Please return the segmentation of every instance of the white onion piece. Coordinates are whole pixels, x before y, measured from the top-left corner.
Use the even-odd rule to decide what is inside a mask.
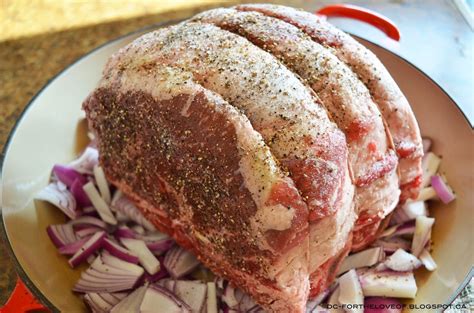
[[[432,142],[433,141],[429,138],[422,138],[422,140],[423,150],[425,154],[429,152],[431,148]]]
[[[192,253],[178,246],[175,246],[167,252],[163,263],[165,267],[173,278],[177,279],[193,271],[200,263]]]
[[[217,301],[216,284],[213,282],[208,282],[207,284],[207,288],[206,307],[206,313],[218,313]]]
[[[415,201],[423,201],[432,200],[437,198],[437,194],[434,188],[432,187],[425,187],[420,190],[418,197]]]
[[[426,202],[422,201],[418,201],[416,202],[408,202],[402,206],[402,209],[410,220],[415,218],[419,216],[427,216],[428,212]]]
[[[85,300],[87,304],[89,304],[93,312],[109,312],[109,311],[113,306],[114,305],[108,302],[97,293],[86,293],[84,296],[84,300]]]
[[[412,271],[417,268],[421,266],[421,262],[413,255],[401,249],[399,249],[386,259],[383,263],[386,267],[392,270],[397,271]]]
[[[120,238],[121,242],[124,246],[135,254],[138,258],[140,263],[145,269],[148,273],[152,275],[156,273],[160,270],[160,262],[152,253],[148,248],[143,240],[140,240],[128,238]]]
[[[378,271],[371,269],[369,270],[358,270],[359,278],[364,296],[377,296],[401,298],[413,298],[416,296],[417,288],[415,279],[413,273],[411,272]]]
[[[93,169],[94,176],[98,186],[100,193],[100,194],[104,200],[107,204],[110,204],[111,200],[111,195],[108,183],[106,179],[105,172],[104,174],[103,168],[98,165],[95,165]]]
[[[436,174],[438,170],[441,160],[437,155],[431,152],[429,152],[423,157],[422,162],[422,180],[421,187],[427,187],[431,182],[430,180],[432,176]]]
[[[235,288],[228,284],[224,290],[224,292],[222,296],[221,295],[221,300],[226,303],[229,308],[233,309],[237,309],[239,304],[239,301],[236,299],[235,294]]]
[[[57,183],[50,183],[36,195],[36,199],[46,201],[52,204],[58,208],[71,219],[74,219],[78,216],[77,205],[76,201],[72,193],[65,189],[60,188]]]
[[[145,233],[145,229],[140,225],[134,225],[130,228],[133,230],[137,233],[141,235],[144,235]]]
[[[110,224],[114,225],[118,224],[108,205],[100,195],[92,182],[88,182],[90,183],[85,184],[83,188],[86,193],[99,214],[102,220]]]
[[[442,177],[438,175],[435,175],[431,177],[431,184],[440,200],[444,203],[447,204],[454,200],[455,199],[455,195],[452,190],[451,188]]]
[[[147,288],[146,286],[141,286],[124,298],[110,310],[110,313],[132,313],[139,312],[141,303],[142,303],[145,292]]]
[[[158,310],[162,312],[171,313],[191,313],[191,309],[182,301],[175,296],[175,295],[164,288],[156,285],[151,285],[146,291],[142,302],[140,306],[140,313],[154,313]]]
[[[178,298],[185,302],[191,309],[192,313],[200,313],[203,309],[205,305],[206,301],[207,289],[207,285],[200,281],[178,280],[175,285],[174,292]]]
[[[164,283],[164,287],[169,290],[169,291],[174,292],[176,283],[177,282],[173,279],[166,279],[166,281]]]
[[[87,270],[81,273],[81,277],[72,290],[80,292],[114,292],[128,290],[134,287],[144,272],[142,268],[133,264],[129,263],[127,267],[118,268],[111,265],[108,260],[100,256],[98,256]],[[120,262],[127,263],[117,259]]]
[[[433,271],[437,268],[437,264],[436,263],[427,249],[422,249],[424,250],[420,253],[419,258],[420,260],[427,270],[432,271]]]
[[[135,264],[128,262],[125,261],[113,256],[107,252],[103,252],[100,257],[104,264],[123,272],[128,273],[131,275],[140,276],[144,273],[144,269],[141,267]]]
[[[74,169],[80,173],[87,174],[93,174],[93,170],[94,166],[98,164],[98,160],[99,154],[97,149],[91,147],[87,147],[84,151],[82,155],[77,159],[68,164],[68,166]]]
[[[363,313],[363,309],[364,297],[358,278],[356,271],[352,269],[343,275],[339,279],[339,287],[340,291],[339,293],[338,302],[346,306],[345,310],[346,312]],[[353,305],[352,307],[348,307],[348,305]]]
[[[68,262],[71,267],[75,267],[85,260],[96,251],[101,248],[104,239],[106,234],[102,231],[96,233],[87,240],[81,248],[70,258]]]
[[[434,223],[435,219],[424,216],[418,216],[416,219],[416,226],[414,235],[411,248],[412,255],[418,256],[422,251],[426,245],[429,241],[431,236],[431,230]]]
[[[114,196],[114,198],[111,204],[111,208],[113,211],[120,212],[131,220],[142,226],[146,229],[150,231],[155,231],[156,229],[144,216],[141,212],[135,205],[133,202],[120,192],[117,192]]]
[[[341,265],[339,270],[338,275],[352,269],[364,267],[368,267],[373,265],[380,261],[383,255],[383,251],[381,247],[375,247],[373,248],[367,249],[357,253],[352,254],[347,257],[346,258]]]

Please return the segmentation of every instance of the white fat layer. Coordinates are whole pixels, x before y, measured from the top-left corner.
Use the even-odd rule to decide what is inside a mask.
[[[310,273],[315,271],[325,262],[332,257],[338,254],[347,242],[349,236],[357,216],[354,211],[354,205],[353,201],[354,195],[354,188],[346,187],[351,185],[351,180],[347,174],[344,181],[346,188],[343,189],[347,191],[343,196],[340,209],[334,214],[321,220],[318,222],[310,225],[309,243],[310,259],[309,269]]]
[[[286,207],[280,204],[276,205],[270,206],[265,206],[257,212],[253,219],[257,223],[262,220],[265,221],[265,227],[269,230],[273,229],[274,230],[282,231],[291,227],[291,222],[294,216],[295,210],[290,207]]]

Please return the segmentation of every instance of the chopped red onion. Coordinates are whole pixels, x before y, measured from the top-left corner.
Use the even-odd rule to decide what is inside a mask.
[[[80,248],[84,246],[84,244],[88,241],[90,237],[87,237],[80,239],[72,243],[67,244],[59,248],[58,251],[60,254],[67,255],[74,255]]]
[[[77,210],[77,206],[76,201],[73,195],[67,190],[62,190],[59,188],[57,183],[51,183],[48,185],[37,194],[36,199],[46,201],[52,204],[61,210],[65,214],[72,219],[76,218],[80,214]]]
[[[442,178],[442,177],[438,175],[435,175],[431,177],[431,184],[437,195],[441,200],[443,203],[447,204],[454,200],[455,196],[452,190]]]
[[[417,198],[415,201],[423,201],[432,200],[437,198],[437,195],[435,189],[432,187],[426,187],[421,189]]]
[[[175,295],[190,307],[192,311],[197,313],[202,312],[206,304],[207,286],[206,284],[200,281],[182,280],[177,280],[175,286]]]
[[[380,296],[400,298],[414,298],[417,291],[416,281],[412,272],[379,271],[372,269],[367,270],[357,270],[362,289],[365,296]]]
[[[127,262],[138,264],[139,260],[137,256],[132,252],[122,247],[118,244],[107,238],[105,238],[103,244],[104,249],[108,251],[110,254]]]
[[[437,264],[436,263],[427,249],[426,248],[420,253],[419,258],[420,260],[427,270],[432,271],[433,271],[437,268]]]
[[[131,201],[124,195],[120,192],[117,192],[118,196],[114,195],[114,199],[111,205],[114,211],[120,212],[126,216],[131,220],[144,227],[148,230],[152,231],[157,230],[144,216],[141,212],[135,205],[132,201]]]
[[[410,249],[410,242],[406,240],[399,237],[393,237],[389,238],[385,238],[377,240],[377,241],[372,245],[382,247],[385,252],[394,252],[399,249],[408,250]]]
[[[413,235],[415,231],[415,220],[410,220],[402,224],[395,225],[385,230],[380,236],[380,238],[386,237],[390,237],[406,235]]]
[[[92,182],[88,182],[83,188],[85,192],[98,212],[101,218],[106,222],[113,225],[117,225],[117,221],[111,211],[108,205],[100,195]]]
[[[55,225],[49,225],[46,229],[47,233],[54,245],[58,248],[74,242],[78,239],[77,238],[73,230],[72,225],[66,224],[59,224]]]
[[[74,220],[69,221],[68,224],[75,225],[73,226],[80,225],[92,225],[103,229],[107,229],[107,224],[103,221],[95,217],[89,216],[82,216],[80,217],[79,217]]]
[[[94,226],[88,225],[84,225],[84,226],[79,228],[76,232],[77,237],[82,238],[88,237],[95,234],[96,233],[104,231],[102,230],[104,229]]]
[[[95,165],[93,169],[94,176],[100,192],[100,194],[106,203],[109,204],[111,201],[111,195],[109,187],[105,174],[103,170],[99,165]]]
[[[111,309],[110,313],[126,313],[139,312],[141,303],[142,303],[145,292],[147,288],[146,286],[141,286],[124,298],[116,305]]]
[[[103,252],[100,256],[104,263],[111,267],[115,268],[121,271],[123,271],[139,276],[143,275],[144,271],[145,270],[141,267],[135,264],[128,262],[125,261],[113,256],[107,252]]]
[[[83,182],[78,179],[76,179],[72,184],[70,188],[70,190],[77,202],[79,206],[84,208],[85,207],[91,206],[92,204],[89,198],[83,189],[84,185],[84,182]]]
[[[172,238],[168,238],[157,241],[146,242],[147,247],[155,254],[160,254],[165,252],[172,248],[174,246],[175,242]]]
[[[364,250],[357,253],[352,254],[345,258],[339,269],[338,275],[343,273],[349,270],[358,268],[363,267],[368,267],[373,265],[380,261],[383,256],[383,250],[380,246]]]
[[[68,166],[74,169],[80,173],[87,174],[93,174],[93,170],[94,166],[98,164],[98,158],[99,154],[97,149],[91,147],[87,147],[79,158],[75,160],[68,164]]]
[[[65,184],[67,187],[71,187],[73,183],[76,179],[86,184],[87,180],[83,175],[72,168],[65,166],[57,164],[53,166],[53,173],[57,176],[58,180]]]
[[[206,313],[218,313],[217,301],[216,284],[213,282],[208,282],[207,284],[207,288],[206,307]]]
[[[90,292],[92,293],[87,293],[84,295],[84,299],[86,303],[90,306],[93,312],[109,312],[109,311],[118,301],[114,302],[116,303],[111,303],[107,301],[98,293],[94,293]],[[106,299],[110,300],[110,297]]]
[[[353,308],[350,312],[355,312],[362,313],[363,311],[364,296],[362,290],[356,271],[353,269],[343,275],[338,279],[340,288],[340,293],[337,301],[343,305],[354,304],[361,307],[357,309]]]
[[[191,313],[192,311],[190,307],[172,293],[166,289],[160,286],[156,285],[151,285],[146,291],[142,302],[140,306],[140,312],[150,312],[156,312],[158,307],[162,312],[173,313]]]
[[[137,234],[132,230],[126,226],[120,226],[115,230],[114,235],[118,238],[133,238],[131,239],[137,238]]]
[[[194,270],[199,264],[199,262],[194,255],[190,252],[178,246],[175,246],[169,250],[166,255],[163,264],[166,268],[172,277],[176,279],[180,278],[188,274]]]
[[[389,269],[400,272],[411,271],[421,266],[421,261],[413,255],[401,249],[397,250],[382,263]]]
[[[68,262],[71,267],[75,267],[87,259],[87,257],[94,253],[96,251],[101,248],[104,239],[106,234],[102,231],[103,232],[98,232],[91,236],[88,241],[86,241],[82,247],[71,257]]]
[[[429,152],[431,148],[432,142],[433,141],[429,138],[425,138],[427,137],[423,138],[422,139],[423,150],[425,154]]]
[[[416,226],[414,235],[411,247],[412,255],[418,256],[422,251],[430,240],[431,236],[431,230],[434,223],[435,219],[424,216],[420,216],[416,218]],[[403,250],[408,250],[407,248]]]
[[[137,255],[140,263],[145,269],[148,273],[152,275],[156,273],[160,270],[160,263],[158,260],[151,252],[147,247],[144,241],[135,239],[127,238],[121,238],[121,243],[136,255]]]
[[[435,154],[431,152],[429,152],[423,157],[422,162],[422,180],[421,187],[427,187],[430,183],[431,176],[435,175],[437,173],[439,166],[441,162],[441,158],[439,157]]]

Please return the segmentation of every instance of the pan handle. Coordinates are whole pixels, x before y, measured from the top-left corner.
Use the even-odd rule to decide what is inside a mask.
[[[0,309],[0,313],[19,313],[34,312],[50,312],[48,309],[38,302],[26,287],[22,281],[18,277],[15,287],[6,304]]]
[[[368,9],[363,8],[358,6],[346,4],[336,4],[324,6],[315,13],[321,15],[328,17],[336,16],[341,17],[345,17],[354,19],[365,22],[381,30],[390,38],[396,41],[400,41],[400,32],[397,26],[388,18],[378,13]]]

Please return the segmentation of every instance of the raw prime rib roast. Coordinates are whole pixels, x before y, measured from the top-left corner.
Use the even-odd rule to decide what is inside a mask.
[[[101,163],[109,180],[134,201],[150,221],[196,255],[210,269],[243,289],[269,312],[304,312],[307,300],[325,290],[334,280],[339,265],[349,252],[359,250],[370,244],[385,226],[384,219],[400,201],[417,196],[420,182],[422,149],[418,126],[407,101],[387,71],[375,56],[351,37],[313,14],[286,7],[262,4],[207,11],[177,25],[160,29],[142,36],[112,56],[105,67],[102,80],[84,103],[88,121],[97,138]]]

